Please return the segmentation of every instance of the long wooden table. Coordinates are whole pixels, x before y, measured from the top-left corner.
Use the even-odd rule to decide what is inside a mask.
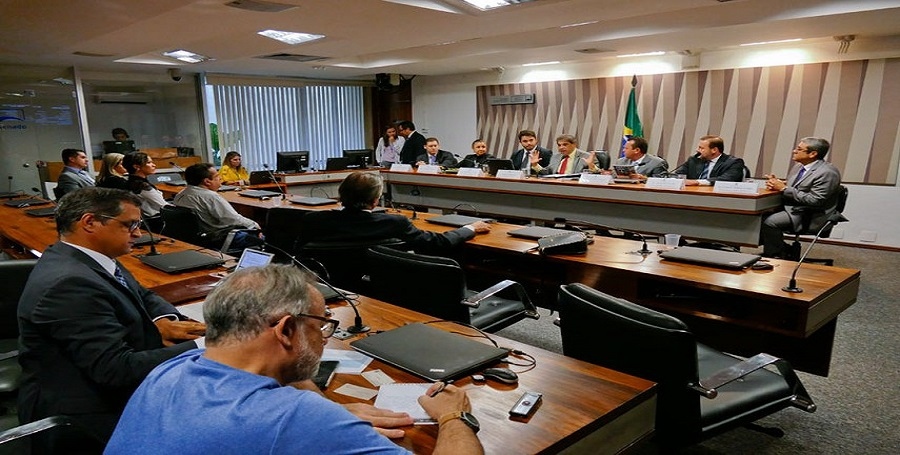
[[[588,185],[572,181],[532,178],[523,180],[501,179],[490,177],[467,177],[445,174],[427,174],[381,171],[389,186],[392,200],[397,203],[448,209],[453,209],[461,204],[473,205],[481,214],[530,220],[551,221],[560,217],[655,234],[675,233],[695,239],[751,246],[759,245],[759,235],[763,215],[780,206],[780,193],[767,190],[755,195],[716,193],[712,187],[688,187],[680,191],[646,189],[644,184]]]
[[[340,171],[312,171],[301,173],[295,173],[285,174],[277,172],[273,174],[278,181],[280,188],[287,188],[288,197],[294,195],[333,198],[338,196],[338,187],[347,176],[355,170],[342,170]],[[169,199],[182,190],[185,186],[178,186],[161,183],[156,186]],[[271,184],[253,185],[245,187],[251,189],[260,189],[274,191],[282,191],[276,185]],[[373,168],[368,172],[380,172]]]

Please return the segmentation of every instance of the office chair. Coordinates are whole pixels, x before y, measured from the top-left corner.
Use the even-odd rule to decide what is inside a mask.
[[[53,200],[59,201],[64,195],[61,188],[55,185],[52,189],[55,199]]]
[[[816,407],[794,371],[786,361],[762,353],[743,361],[697,342],[687,326],[676,318],[603,293],[582,284],[561,285],[559,295],[560,327],[565,355],[657,382],[656,440],[666,449],[689,445],[741,425],[751,426],[753,421],[790,406],[812,413]],[[777,366],[778,374],[763,367],[769,365]],[[780,436],[780,429],[765,432]]]
[[[38,259],[23,259],[17,260],[0,261],[0,273],[5,283],[4,292],[0,293],[0,394],[9,395],[17,392],[22,374],[21,368],[18,362],[18,340],[19,334],[17,312],[18,302],[28,278]]]
[[[809,217],[805,217],[802,223],[803,229],[799,232],[793,232],[794,236],[794,240],[786,250],[786,255],[785,259],[797,261],[801,258],[801,252],[800,235],[816,235],[816,231],[809,229],[810,221]],[[848,188],[843,185],[839,186],[835,208],[835,212],[841,215],[844,211],[849,194]],[[818,263],[833,267],[834,262],[834,258],[811,258],[807,257],[804,262],[813,263]],[[819,238],[827,238],[829,237],[834,225],[832,224],[823,231]]]
[[[466,323],[488,332],[495,332],[525,318],[539,319],[539,314],[521,284],[510,280],[504,280],[481,292],[472,291],[467,288],[464,271],[456,261],[448,258],[424,255],[382,247],[373,247],[368,250],[370,265],[370,284],[369,295],[378,299],[442,319]],[[496,295],[507,288],[515,292],[516,298],[503,298]],[[508,291],[503,294],[512,294]]]
[[[367,277],[371,271],[370,261],[366,254],[367,249],[374,246],[400,248],[404,246],[404,242],[394,238],[375,239],[307,242],[296,247],[297,258],[334,286],[355,292],[368,295],[369,283]]]
[[[292,255],[297,255],[296,247],[297,241],[299,235],[299,227],[302,222],[302,218],[310,212],[301,209],[285,207],[276,207],[268,210],[266,216],[266,222],[263,233],[264,232],[267,244],[275,247],[286,252],[273,251],[279,259],[286,260],[285,253]]]
[[[84,427],[67,416],[57,415],[14,427],[0,433],[0,453],[32,453],[31,445],[36,447],[33,453],[52,454],[74,453],[83,454],[99,454],[103,451],[105,444]]]
[[[611,159],[609,154],[605,151],[597,151],[595,154],[595,158],[597,162],[596,165],[601,169],[606,170],[610,168],[611,163]]]
[[[160,233],[184,242],[206,248],[215,249],[219,249],[224,239],[224,235],[220,238],[215,238],[207,233],[203,232],[198,215],[190,208],[166,205],[160,209],[160,216],[163,226]]]

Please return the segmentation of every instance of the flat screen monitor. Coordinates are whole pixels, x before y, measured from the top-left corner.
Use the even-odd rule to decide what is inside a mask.
[[[103,149],[104,153],[121,153],[126,154],[132,152],[136,150],[134,140],[127,140],[125,141],[103,141]]]
[[[309,167],[309,151],[284,151],[276,153],[276,170],[280,172],[302,172]]]
[[[351,166],[364,167],[376,165],[374,158],[374,150],[368,149],[358,149],[356,150],[343,150],[343,157],[350,158],[352,159]]]

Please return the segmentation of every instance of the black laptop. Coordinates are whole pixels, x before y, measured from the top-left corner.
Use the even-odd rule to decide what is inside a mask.
[[[641,179],[631,178],[631,174],[635,171],[635,167],[631,165],[613,165],[614,175],[613,181],[616,183],[640,183]]]
[[[425,219],[429,223],[455,227],[462,227],[479,221],[492,222],[493,219],[453,214],[449,214]]]
[[[144,246],[152,244],[150,243],[156,244],[160,243],[163,239],[156,235],[151,236],[150,234],[144,234],[133,242],[134,246]]]
[[[338,201],[334,199],[317,197],[310,197],[296,196],[290,199],[291,203],[300,205],[309,206],[320,206],[325,205],[336,204]]]
[[[535,240],[549,236],[563,234],[567,234],[573,232],[568,230],[539,226],[530,226],[507,232],[508,235],[514,237]]]
[[[16,208],[21,208],[48,204],[52,202],[52,201],[42,199],[30,198],[24,199],[15,199],[4,202],[5,205]]]
[[[30,216],[37,217],[50,217],[55,215],[56,211],[56,207],[54,204],[53,206],[35,209],[25,210],[25,213]]]
[[[281,197],[283,193],[264,190],[245,190],[238,193],[240,196],[259,199],[268,198]]]
[[[350,165],[354,164],[354,159],[347,157],[334,157],[330,158],[327,158],[325,171],[331,171],[346,170]]]
[[[493,364],[507,355],[509,351],[461,335],[452,333],[420,323],[414,323],[363,338],[350,343],[351,347],[363,353],[431,381],[441,381],[453,379]]]
[[[508,159],[502,159],[492,158],[485,161],[488,166],[488,173],[495,176],[499,170],[514,170],[512,160]]]
[[[251,171],[248,178],[250,185],[259,185],[263,184],[276,183],[271,172],[267,171]]]
[[[673,261],[690,263],[710,266],[720,268],[739,270],[749,267],[761,259],[759,255],[727,251],[701,248],[691,247],[680,247],[660,253],[661,258]]]
[[[183,251],[156,255],[153,256],[145,255],[138,256],[139,260],[145,264],[168,273],[178,273],[195,269],[215,267],[225,263],[224,259],[218,257],[214,257],[194,250],[187,250]]]

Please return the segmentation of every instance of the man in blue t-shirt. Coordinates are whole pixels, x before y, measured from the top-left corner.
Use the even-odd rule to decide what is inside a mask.
[[[395,427],[413,424],[409,415],[378,410],[368,405],[355,409],[342,406],[323,397],[310,380],[316,371],[327,338],[335,332],[337,321],[325,318],[324,300],[304,273],[290,266],[272,265],[238,271],[227,278],[209,295],[204,305],[204,319],[207,324],[206,349],[189,351],[162,364],[153,370],[131,398],[106,449],[107,454],[134,453],[150,454],[263,453],[410,453],[393,443],[357,414],[377,425],[394,429],[381,431],[391,437],[403,437],[403,431]],[[435,384],[430,390],[419,401],[429,415],[439,420],[440,425],[434,453],[484,453],[469,418],[469,402],[463,389]]]

